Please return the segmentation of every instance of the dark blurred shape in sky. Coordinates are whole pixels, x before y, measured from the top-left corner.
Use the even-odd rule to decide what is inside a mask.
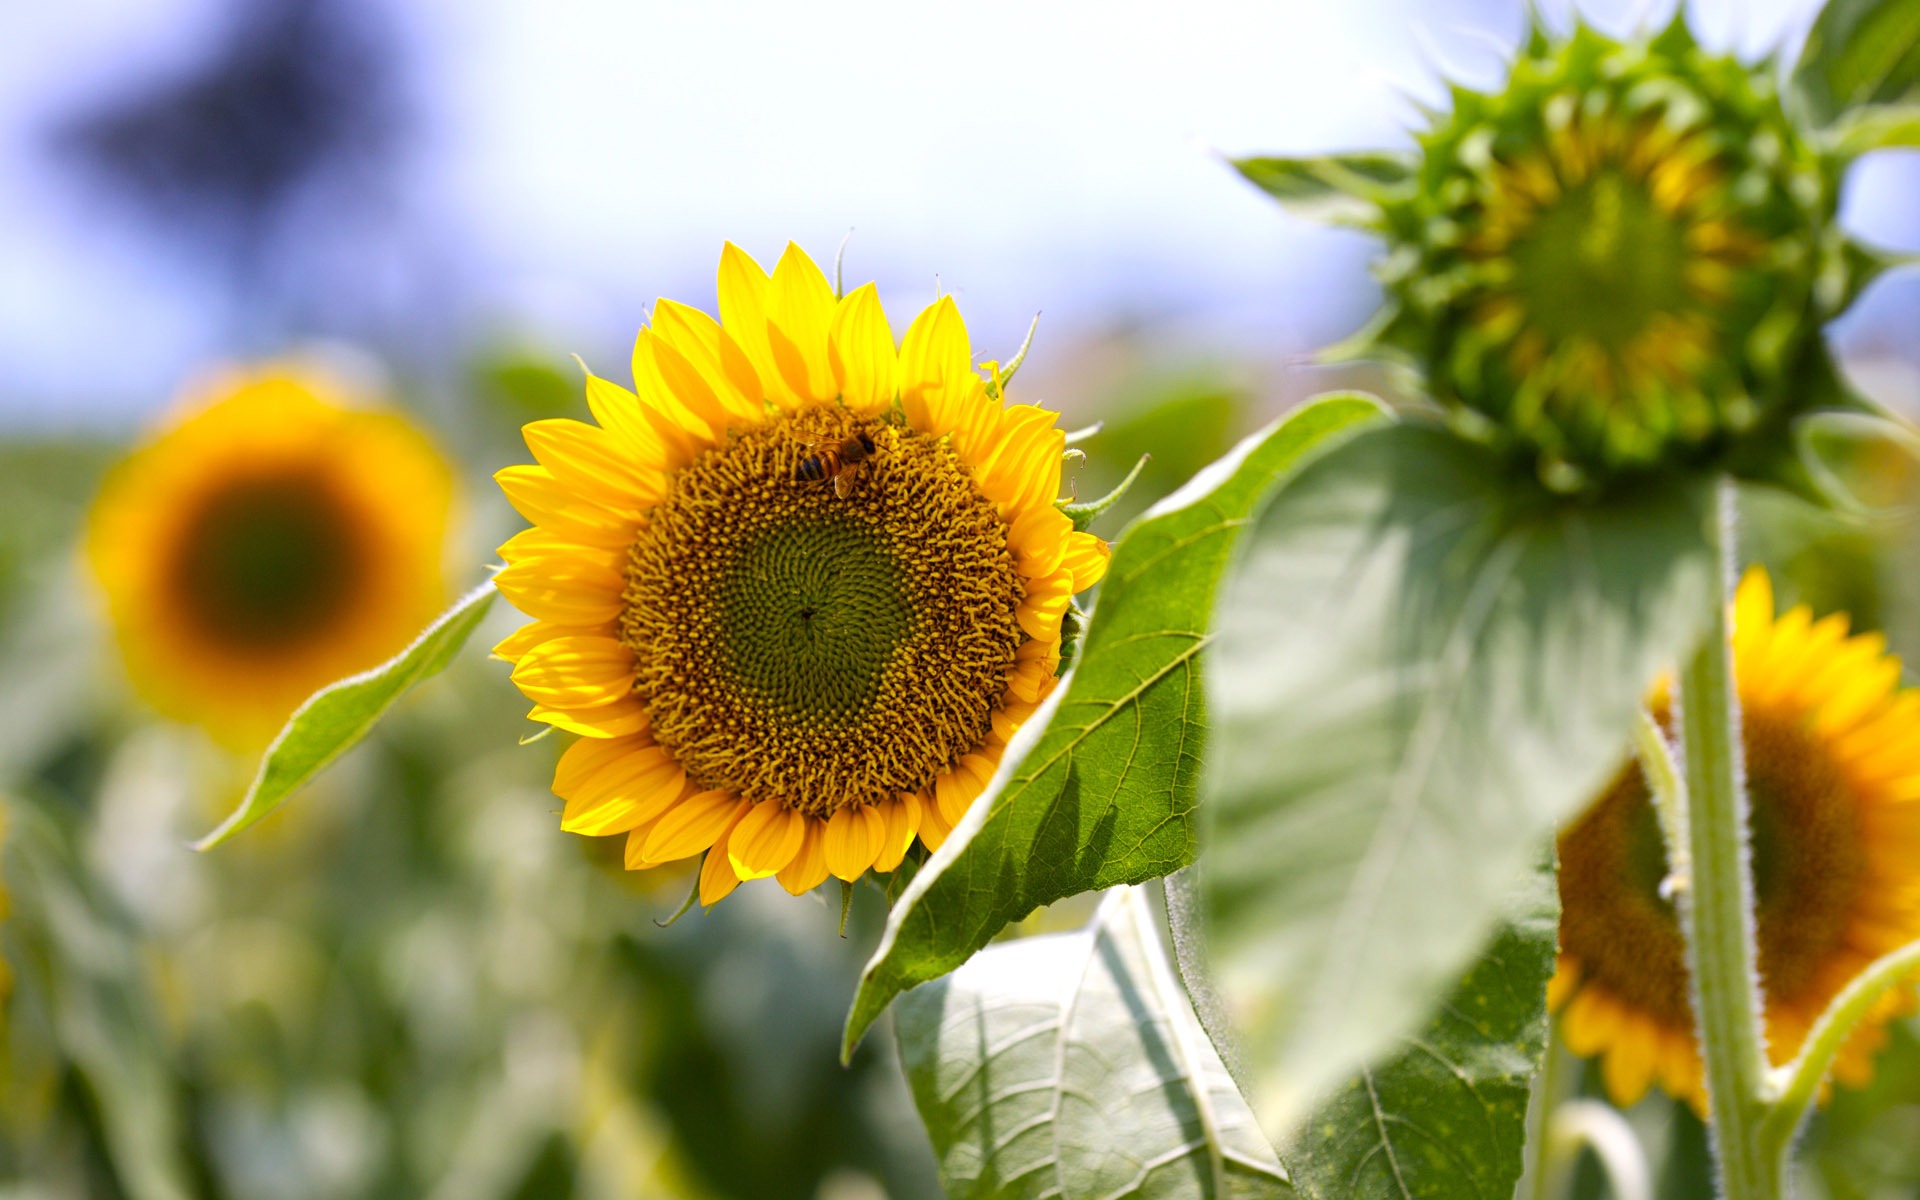
[[[351,0],[231,0],[224,29],[187,70],[157,73],[54,125],[49,137],[55,153],[116,201],[122,214],[185,252],[187,260],[224,273],[233,294],[250,298],[242,312],[299,307],[299,298],[278,295],[287,283],[273,269],[287,243],[320,235],[328,224],[350,223],[378,204],[381,184],[406,141],[394,43],[367,9]]]
[[[1523,0],[1357,0],[1337,5],[986,0],[961,8],[856,0],[688,5],[659,0],[458,0],[66,0],[6,7],[0,65],[0,430],[124,427],[165,404],[186,376],[211,360],[276,353],[317,337],[363,344],[449,413],[465,401],[475,365],[507,352],[565,364],[566,351],[617,377],[655,296],[711,307],[720,243],[730,238],[769,265],[793,237],[825,263],[851,227],[847,280],[876,279],[898,334],[938,287],[956,294],[982,357],[1010,355],[1038,308],[1046,314],[1032,361],[1031,395],[1072,406],[1096,399],[1067,364],[1126,329],[1149,355],[1277,368],[1354,331],[1378,301],[1368,270],[1376,242],[1287,216],[1231,172],[1224,155],[1406,146],[1422,105],[1445,104],[1444,78],[1494,85],[1525,21]],[[1819,0],[1690,0],[1689,19],[1707,42],[1752,58],[1798,41]],[[1852,228],[1901,250],[1916,246],[1920,154],[1861,172],[1847,204]],[[1888,280],[1837,333],[1845,351],[1908,360],[1920,282]],[[1672,0],[1578,0],[1584,15],[1614,33],[1664,18]],[[1572,24],[1571,0],[1540,0],[1556,28]]]

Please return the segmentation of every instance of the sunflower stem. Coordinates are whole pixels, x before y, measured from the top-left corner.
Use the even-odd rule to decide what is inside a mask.
[[[1878,958],[1856,977],[1830,1002],[1813,1027],[1794,1060],[1771,1072],[1778,1096],[1760,1126],[1760,1136],[1772,1155],[1783,1161],[1833,1061],[1846,1040],[1887,991],[1911,980],[1920,965],[1920,942],[1914,942]]]
[[[1677,896],[1686,942],[1711,1120],[1710,1130],[1722,1196],[1730,1200],[1779,1200],[1783,1195],[1784,1161],[1759,1136],[1768,1112],[1769,1077],[1761,1015],[1740,712],[1733,671],[1730,621],[1735,520],[1733,486],[1724,480],[1718,485],[1717,514],[1711,533],[1716,564],[1705,640],[1683,669],[1678,711],[1687,799],[1685,856],[1691,875]]]

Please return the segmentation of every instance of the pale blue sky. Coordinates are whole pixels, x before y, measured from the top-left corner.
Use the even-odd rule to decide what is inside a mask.
[[[769,265],[789,236],[826,261],[850,227],[849,279],[877,278],[897,314],[930,299],[936,277],[958,295],[983,348],[1010,351],[1037,308],[1047,336],[1069,343],[1120,323],[1145,323],[1155,341],[1180,350],[1285,357],[1346,333],[1370,308],[1366,238],[1312,228],[1282,215],[1221,165],[1216,152],[1304,151],[1398,143],[1415,117],[1407,96],[1437,98],[1434,65],[1487,82],[1521,25],[1517,2],[1347,0],[1337,3],[1041,3],[993,0],[950,7],[891,2],[638,4],[620,0],[370,0],[402,45],[418,136],[377,223],[317,252],[299,284],[338,302],[310,324],[262,323],[198,268],[47,163],[44,128],[95,98],[190,61],[226,8],[222,0],[70,0],[7,6],[0,18],[0,419],[19,426],[125,425],[165,402],[180,374],[210,356],[270,348],[296,333],[352,335],[426,373],[476,339],[524,329],[559,349],[619,356],[655,294],[708,304],[721,240],[736,239]],[[1696,4],[1694,25],[1711,41],[1752,51],[1798,35],[1812,11],[1806,0]],[[1892,207],[1912,191],[1884,183],[1862,222],[1892,236],[1920,236]],[[1914,327],[1915,290],[1875,306],[1880,321]],[[1597,21],[1617,30],[1639,6],[1592,4]]]

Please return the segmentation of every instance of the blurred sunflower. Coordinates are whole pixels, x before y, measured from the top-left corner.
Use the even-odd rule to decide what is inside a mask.
[[[508,467],[495,476],[516,508],[535,525],[504,545],[499,591],[535,620],[497,647],[539,720],[583,736],[563,754],[554,779],[566,831],[626,837],[625,865],[636,870],[705,853],[698,895],[712,905],[743,881],[775,875],[790,893],[897,867],[915,838],[936,849],[992,775],[1009,738],[1054,686],[1069,597],[1102,578],[1109,550],[1056,507],[1064,442],[1051,411],[1003,404],[998,366],[976,372],[961,316],[949,297],[922,311],[897,349],[872,283],[839,298],[815,263],[791,244],[770,277],[738,247],[726,246],[718,275],[721,320],[664,299],[633,350],[637,394],[590,374],[586,394],[598,426],[567,420],[534,421],[524,432],[538,465]]]
[[[227,375],[193,398],[164,430],[111,471],[91,511],[87,552],[104,592],[129,674],[142,694],[165,714],[203,725],[223,742],[243,748],[265,742],[300,701],[323,685],[397,653],[445,601],[442,558],[454,490],[451,468],[421,433],[397,414],[342,407],[342,385],[309,368],[281,364]]]
[[[1736,596],[1734,646],[1750,801],[1758,952],[1770,1056],[1776,1064],[1790,1060],[1829,1001],[1873,959],[1920,937],[1920,689],[1899,688],[1900,664],[1877,634],[1850,636],[1844,613],[1815,620],[1804,605],[1776,619],[1770,579],[1757,567],[1744,578]],[[1662,886],[1668,870],[1658,821],[1639,765],[1633,763],[1560,839],[1561,955],[1548,993],[1568,1046],[1581,1055],[1604,1055],[1601,1072],[1608,1095],[1622,1106],[1637,1101],[1653,1081],[1702,1110],[1705,1102],[1681,931]],[[1854,1087],[1867,1082],[1886,1022],[1912,1005],[1905,989],[1890,992],[1844,1047],[1834,1065],[1835,1078]],[[1656,698],[1655,716],[1668,720],[1667,702]]]

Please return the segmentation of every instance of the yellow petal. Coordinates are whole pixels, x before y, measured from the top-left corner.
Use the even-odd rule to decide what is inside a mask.
[[[666,478],[658,465],[649,466],[640,462],[602,428],[569,419],[551,419],[531,422],[522,427],[523,437],[534,456],[560,483],[617,511],[638,511],[656,503],[666,492]]]
[[[788,865],[800,851],[807,821],[803,814],[776,801],[763,801],[754,807],[741,822],[730,839],[728,853],[734,871],[742,881],[771,876]]]
[[[767,307],[771,281],[754,260],[730,241],[724,247],[718,275],[718,293],[722,325],[752,365],[768,400],[787,408],[793,407],[798,398],[785,381],[775,361],[770,343]]]
[[[936,806],[948,826],[956,826],[975,800],[984,790],[986,784],[993,774],[993,765],[976,754],[963,757],[955,767],[936,776],[934,787]]]
[[[535,526],[521,531],[510,538],[498,548],[497,552],[508,564],[529,559],[562,556],[575,556],[587,558],[609,570],[617,571],[622,569],[627,559],[627,549],[579,543]]]
[[[1061,564],[1070,575],[1073,593],[1081,592],[1101,581],[1105,575],[1111,562],[1112,548],[1105,540],[1087,532],[1077,531],[1068,535],[1066,551]]]
[[[757,422],[764,414],[764,388],[748,357],[712,317],[697,309],[662,298],[655,306],[652,327],[657,346],[671,347],[701,376],[729,417],[728,425],[741,426]]]
[[[723,440],[729,417],[717,395],[685,358],[672,348],[659,344],[651,331],[643,328],[636,335],[632,363],[637,395],[655,414],[699,443],[710,444]]]
[[[838,810],[826,825],[824,840],[825,861],[829,872],[836,877],[849,882],[855,881],[873,865],[885,842],[886,822],[874,805],[851,805]]]
[[[970,392],[968,383],[977,384],[966,327],[951,296],[943,296],[917,316],[904,337],[899,353],[897,381],[901,401],[912,426],[936,435],[952,431],[960,415],[959,405]]]
[[[1756,566],[1746,572],[1737,589],[1735,603],[1735,630],[1752,634],[1765,630],[1774,618],[1774,600],[1770,579],[1764,568]]]
[[[1016,564],[1021,574],[1029,578],[1043,577],[1057,571],[1064,561],[1074,535],[1071,519],[1052,504],[1030,508],[1020,514],[1011,522],[1006,541],[1016,557]]]
[[[1616,1105],[1623,1108],[1630,1106],[1643,1097],[1654,1076],[1658,1046],[1658,1032],[1646,1026],[1645,1018],[1632,1018],[1621,1031],[1602,1061],[1602,1076],[1608,1095]]]
[[[819,402],[831,401],[838,392],[828,355],[828,333],[833,318],[835,302],[832,289],[820,269],[797,244],[789,243],[774,271],[766,297],[769,343],[774,362],[788,388],[801,399]]]
[[[1026,595],[1016,613],[1016,617],[1023,630],[1033,639],[1058,643],[1060,636],[1060,623],[1069,605],[1073,590],[1071,577],[1063,570],[1041,580],[1029,580],[1026,587]]]
[[[689,788],[685,775],[671,755],[662,747],[648,745],[632,749],[564,793],[556,782],[555,791],[566,800],[561,823],[563,831],[593,836],[624,832],[660,817]]]
[[[1042,505],[1051,507],[1059,490],[1065,432],[1053,428],[1058,414],[1033,406],[1022,405],[1006,409],[1002,415],[998,443],[984,469],[977,471],[982,492],[1011,512],[1023,512]]]
[[[544,707],[574,711],[599,707],[631,697],[634,676],[632,652],[614,638],[595,636],[559,637],[531,649],[515,667],[510,678],[529,699]]]
[[[932,851],[938,851],[952,832],[952,824],[946,820],[940,811],[940,806],[933,800],[923,797],[921,805],[921,820],[918,835],[923,843]]]
[[[557,481],[547,468],[534,465],[515,465],[497,471],[494,477],[511,504],[526,519],[556,535],[599,547],[625,547],[632,543],[640,524],[633,512],[614,509]]]
[[[642,846],[641,855],[647,862],[656,863],[678,860],[709,849],[720,835],[748,810],[748,804],[723,788],[693,794],[672,805],[651,828]]]
[[[1609,996],[1593,987],[1586,987],[1577,992],[1568,1003],[1562,1017],[1562,1034],[1567,1046],[1579,1056],[1590,1057],[1601,1052],[1611,1045],[1618,1033],[1622,1018],[1619,1008]]]
[[[644,708],[636,697],[629,696],[616,703],[578,711],[536,705],[528,714],[528,718],[583,737],[599,739],[624,737],[644,732],[650,725]]]
[[[922,818],[922,800],[917,794],[902,792],[890,802],[883,802],[877,806],[885,823],[881,846],[872,868],[880,872],[891,872],[899,866],[919,829]]]
[[[610,634],[612,630],[595,627],[582,628],[558,626],[543,621],[534,621],[524,626],[494,646],[491,653],[496,657],[514,663],[536,646],[561,636],[578,636],[588,634]]]
[[[875,285],[869,282],[844,298],[834,315],[829,338],[829,355],[836,384],[843,402],[856,413],[869,413],[888,408],[894,400],[897,359],[894,342]]]
[[[732,893],[741,881],[732,866],[727,848],[733,834],[739,827],[739,821],[744,819],[744,812],[716,841],[703,860],[698,885],[698,896],[703,907],[710,907]]]
[[[815,888],[827,878],[828,872],[824,847],[824,823],[814,819],[806,819],[802,845],[792,861],[775,875],[778,881],[791,895],[801,895]]]
[[[556,766],[552,787],[555,794],[564,798],[573,794],[604,769],[637,751],[652,746],[651,739],[635,737],[609,740],[584,739],[575,742],[563,752]]]
[[[586,380],[586,397],[589,408],[598,424],[616,439],[616,444],[629,455],[634,463],[644,469],[664,470],[679,466],[684,460],[691,447],[684,437],[634,393],[590,372]]]
[[[593,626],[616,620],[624,606],[620,597],[625,585],[623,576],[588,558],[565,557],[523,560],[497,573],[493,583],[508,601],[530,617],[560,625]]]

